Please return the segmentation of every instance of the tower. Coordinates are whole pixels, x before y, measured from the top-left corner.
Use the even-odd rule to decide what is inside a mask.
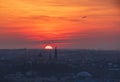
[[[58,54],[57,47],[55,47],[54,55],[54,59],[57,60],[58,58]]]

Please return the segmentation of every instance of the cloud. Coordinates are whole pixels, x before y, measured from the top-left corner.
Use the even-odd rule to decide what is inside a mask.
[[[87,18],[87,16],[83,16],[75,17],[74,16],[70,17],[61,17],[57,16],[56,18],[56,16],[52,16],[40,15],[33,15],[25,17],[21,17],[19,18],[25,20],[38,21],[43,21],[47,22],[54,21],[64,21],[75,22],[79,22],[83,21],[82,18]]]
[[[30,15],[32,16],[20,17],[22,19],[28,19],[39,20],[39,19],[43,20],[47,20],[52,18],[53,17],[42,15]]]
[[[119,9],[120,9],[120,0],[113,0],[115,6]]]
[[[88,1],[90,0],[83,0],[85,1],[81,0],[21,0],[22,2],[30,4],[39,5],[44,6],[42,5],[47,6],[93,6],[102,5],[108,3],[109,3],[114,0],[94,0]],[[116,0],[116,1],[117,1],[118,0]]]
[[[90,0],[83,0],[85,1],[81,0],[52,0],[47,2],[49,3],[54,6],[54,5],[57,6],[90,6],[88,7],[93,6],[104,6],[102,5],[106,6],[104,5],[111,3],[112,0],[94,0],[88,1]]]
[[[65,40],[62,39],[60,40],[47,40],[37,41],[33,41],[34,43],[41,44],[48,44],[61,43],[68,43],[68,40],[63,39]]]

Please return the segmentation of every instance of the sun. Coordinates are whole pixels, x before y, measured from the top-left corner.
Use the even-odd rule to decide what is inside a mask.
[[[48,45],[44,47],[46,48],[44,49],[51,50],[54,48],[52,46]]]

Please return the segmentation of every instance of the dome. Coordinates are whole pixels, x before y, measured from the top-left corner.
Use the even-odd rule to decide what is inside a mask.
[[[92,75],[88,72],[79,72],[77,75],[77,77],[92,77]]]

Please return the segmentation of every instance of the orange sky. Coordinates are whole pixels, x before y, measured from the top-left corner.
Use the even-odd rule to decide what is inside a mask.
[[[120,50],[120,43],[119,45],[120,39],[120,18],[119,5],[120,1],[118,0],[6,0],[0,0],[0,48],[39,48],[44,45],[50,44],[52,45],[56,45],[61,48],[78,48],[83,49],[81,48],[94,49],[116,49]]]

